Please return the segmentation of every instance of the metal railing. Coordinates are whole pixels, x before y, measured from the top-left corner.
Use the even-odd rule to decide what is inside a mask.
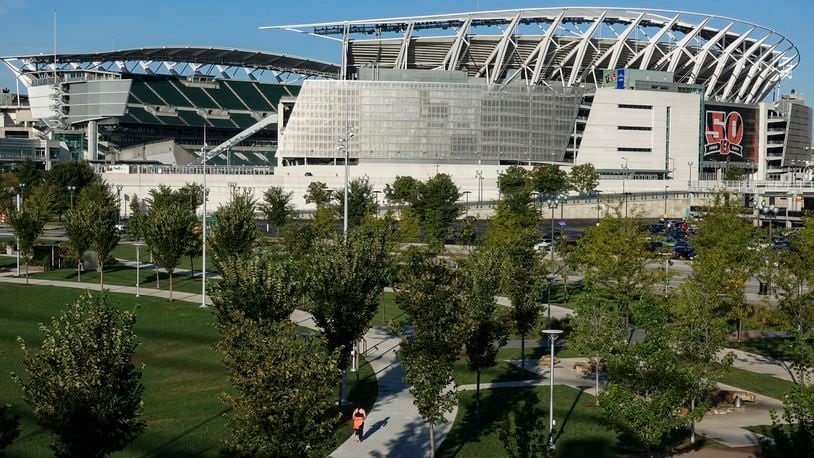
[[[794,191],[809,192],[814,192],[814,182],[810,181],[774,181],[770,180],[764,181],[727,181],[703,180],[689,182],[689,188],[690,192],[714,192],[720,190],[724,190],[736,193],[758,193],[762,191],[781,192],[790,192]]]
[[[188,165],[184,166],[151,164],[149,165],[127,164],[95,164],[94,169],[97,174],[106,173],[140,174],[188,174],[195,175],[204,173],[204,165]],[[206,173],[209,175],[274,175],[274,167],[264,166],[239,166],[206,165]]]

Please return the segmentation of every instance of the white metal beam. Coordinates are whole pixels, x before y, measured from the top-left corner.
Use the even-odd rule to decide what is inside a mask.
[[[551,24],[547,30],[544,37],[538,44],[534,51],[530,54],[527,60],[529,64],[536,54],[536,61],[532,75],[531,84],[538,84],[541,80],[542,76],[549,65],[550,59],[547,59],[549,53],[549,49],[556,33],[562,22],[564,16],[567,10],[565,8]]]
[[[754,42],[738,60],[733,71],[730,75],[721,97],[724,101],[728,98],[732,91],[749,58],[758,50],[762,48],[763,44],[770,35],[765,35],[764,37]]]
[[[639,58],[643,62],[646,69],[656,48],[664,35],[671,31],[673,27],[681,15],[679,13],[669,21],[655,34],[651,38],[646,46],[626,62],[625,67],[629,67],[635,63]]]
[[[405,31],[403,35],[402,41],[399,53],[394,64],[394,68],[399,69],[407,69],[408,65],[408,57],[409,49],[415,24],[414,22],[408,23]]]
[[[735,100],[738,101],[742,100],[752,83],[752,81],[763,64],[764,61],[775,55],[775,50],[780,43],[776,43],[767,49],[766,49],[756,61],[751,64],[750,69],[745,80],[741,85]]]
[[[576,56],[572,65],[571,73],[568,82],[568,86],[573,86],[577,79],[578,73],[581,67],[588,47],[591,43],[591,40],[596,31],[602,24],[607,14],[607,9],[601,13],[601,14],[593,23],[585,33],[579,45],[574,49],[577,51]]]
[[[510,24],[504,31],[500,41],[497,44],[478,72],[478,76],[482,76],[485,74],[490,84],[494,84],[499,79],[503,69],[508,49],[514,42],[512,37],[521,17],[522,13],[517,13]]]
[[[711,49],[719,43],[733,26],[735,22],[731,22],[723,28],[704,44],[695,56],[685,64],[685,67],[694,61],[694,65],[688,80],[689,84],[694,84],[703,68]]]
[[[452,71],[457,70],[461,57],[462,51],[469,46],[469,39],[468,35],[472,20],[469,16],[464,22],[459,30],[453,43],[443,61],[440,67],[445,70]]]
[[[623,48],[626,44],[626,41],[630,34],[638,27],[646,13],[647,12],[642,12],[637,16],[621,34],[616,34],[616,42],[609,48],[585,70],[579,78],[579,81],[584,81],[587,75],[591,73],[595,73],[596,68],[604,61],[609,58],[611,58],[606,67],[609,69],[615,69]]]
[[[682,56],[687,52],[686,50],[691,41],[702,31],[711,18],[707,17],[689,32],[677,43],[673,49],[660,59],[656,64],[656,69],[665,63],[669,58],[670,62],[666,70],[670,72],[675,72]]]
[[[707,83],[707,87],[705,97],[710,98],[715,88],[720,77],[727,65],[732,54],[755,29],[754,27],[742,34],[735,40],[727,46],[727,47],[718,57],[718,62],[711,78]]]

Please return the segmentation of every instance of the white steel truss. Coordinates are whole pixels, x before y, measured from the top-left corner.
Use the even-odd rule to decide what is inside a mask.
[[[397,69],[464,70],[471,77],[481,77],[491,84],[506,84],[520,79],[530,85],[557,83],[572,86],[595,84],[602,71],[629,68],[672,72],[677,83],[706,85],[706,97],[723,101],[757,102],[799,65],[799,51],[784,35],[763,26],[726,17],[674,10],[570,7],[471,12],[467,13],[274,26],[260,28],[294,31],[343,42],[340,73],[343,78],[353,79],[358,67],[372,65]]]

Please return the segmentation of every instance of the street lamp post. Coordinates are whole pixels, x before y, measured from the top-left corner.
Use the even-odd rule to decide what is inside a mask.
[[[348,204],[349,182],[349,142],[354,134],[353,126],[348,124],[346,131],[345,136],[339,138],[336,149],[344,153],[344,184],[343,215],[343,237],[347,237],[348,229]]]
[[[478,180],[478,208],[482,208],[483,190],[483,184],[482,186],[483,179],[483,175],[482,170],[478,170],[475,175],[475,176]]]
[[[17,212],[21,214],[22,210],[24,191],[26,185],[25,183],[21,183],[18,190],[17,197]],[[19,235],[17,235],[17,231],[15,231],[17,248],[16,265],[16,276],[20,276],[21,271],[20,254],[20,248]]]
[[[625,156],[620,158],[625,161],[624,162],[621,167],[623,172],[623,193],[625,205],[625,217],[627,217],[627,212],[628,202],[626,190],[626,181],[629,169],[628,164],[628,160]]]
[[[137,266],[136,291],[136,297],[139,297],[140,293],[140,248],[143,244],[138,242],[133,244],[136,248]]]
[[[116,185],[117,195],[117,214],[118,212],[117,218],[120,224],[121,224],[121,192],[123,188],[123,185],[118,184]]]
[[[558,194],[550,197],[547,201],[548,206],[551,211],[551,239],[552,243],[551,248],[551,260],[555,259],[554,258],[554,212],[560,205],[564,205],[566,201],[566,196],[563,194]]]
[[[557,339],[563,332],[562,330],[546,329],[543,332],[548,338],[550,342],[550,388],[549,413],[549,439],[551,447],[554,447],[553,437],[554,417],[554,394],[553,390],[554,384],[554,344]]]
[[[776,219],[779,209],[773,205],[767,205],[761,201],[755,208],[764,215],[768,217],[769,223],[768,236],[769,234],[769,248],[773,248],[773,219]],[[769,265],[768,292],[771,291],[772,285],[773,267],[770,260]]]
[[[70,208],[73,209],[74,193],[76,189],[76,186],[72,185],[68,185],[67,188],[70,194]]]
[[[472,192],[470,191],[464,191],[463,193],[465,196],[465,217],[468,217],[469,203],[469,194]]]
[[[207,162],[208,158],[206,150],[207,146],[205,136],[205,128],[204,131],[204,140],[201,151],[203,170],[202,209],[202,267],[201,271],[202,275],[201,300],[200,308],[206,308],[206,279],[207,273],[206,258],[207,236],[207,209],[208,191],[206,182],[207,174]]]
[[[667,217],[667,195],[669,187],[670,186],[665,186],[664,189],[664,216]]]

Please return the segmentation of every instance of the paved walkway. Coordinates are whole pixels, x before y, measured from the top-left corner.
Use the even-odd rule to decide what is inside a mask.
[[[744,429],[744,427],[772,424],[768,411],[771,407],[781,413],[783,408],[782,401],[759,394],[755,403],[743,403],[744,407],[740,409],[720,409],[719,413],[712,412],[707,414],[702,421],[696,423],[696,432],[729,447],[746,447],[758,444],[762,435]],[[587,358],[562,358],[554,367],[554,383],[569,386],[586,392],[592,395],[596,395],[595,383],[593,374],[580,374],[572,369],[575,362],[587,362]],[[527,359],[525,365],[527,369],[538,374],[539,378],[532,380],[481,384],[481,389],[492,388],[544,386],[549,385],[549,366],[540,367],[537,360]],[[747,391],[732,386],[718,383],[718,387],[727,390]],[[460,389],[474,390],[476,385],[462,385]],[[520,361],[509,361],[519,367]],[[605,383],[601,378],[600,383]]]
[[[736,349],[725,348],[719,353],[719,357],[731,352],[735,354],[734,367],[774,377],[796,383],[797,374],[792,369],[790,363],[781,360]]]

